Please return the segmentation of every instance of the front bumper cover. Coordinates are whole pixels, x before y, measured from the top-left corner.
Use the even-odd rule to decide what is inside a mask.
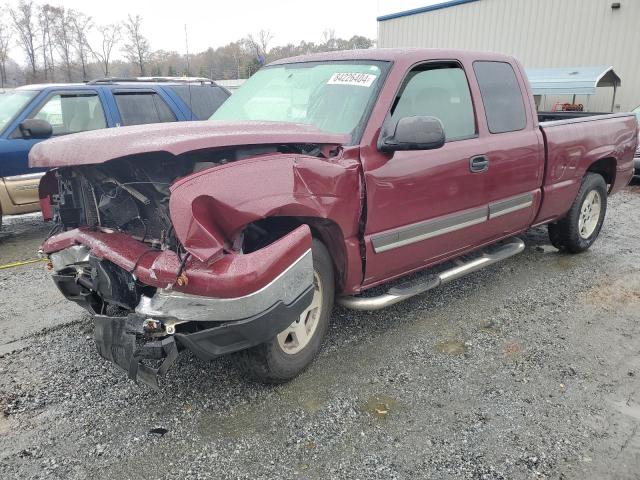
[[[159,338],[146,338],[143,326],[148,317],[137,314],[131,314],[126,317],[95,316],[95,340],[98,351],[102,357],[111,361],[127,372],[129,377],[136,382],[140,381],[156,389],[159,389],[159,378],[165,374],[177,358],[179,349],[186,348],[203,360],[210,360],[221,355],[246,349],[270,340],[301,316],[313,299],[313,286],[309,286],[305,291],[289,304],[279,301],[266,310],[250,317],[234,321],[200,324],[209,327],[190,333],[177,333]],[[149,366],[146,362],[157,362],[156,367]]]
[[[153,296],[143,295],[134,312],[123,318],[95,314],[95,339],[98,353],[127,372],[130,378],[158,389],[160,376],[164,375],[177,358],[179,349],[187,349],[203,360],[209,360],[221,355],[249,348],[270,340],[301,316],[313,299],[313,257],[310,248],[266,285],[251,293],[236,298],[218,298],[192,295],[169,289],[158,289]],[[66,297],[90,309],[97,310],[88,300],[98,294],[103,299],[122,296],[127,282],[111,274],[108,281],[101,281],[101,274],[91,283],[73,273],[73,269],[88,265],[100,266],[101,262],[96,260],[85,246],[74,246],[51,255],[52,264],[57,273],[53,279]],[[149,321],[162,326],[158,331],[146,331],[144,325]],[[96,266],[95,272],[101,272]]]

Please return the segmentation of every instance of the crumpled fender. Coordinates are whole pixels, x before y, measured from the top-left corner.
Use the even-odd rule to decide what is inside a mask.
[[[249,254],[229,253],[210,266],[196,259],[190,257],[183,268],[187,281],[180,284],[176,282],[181,262],[176,253],[170,250],[159,251],[123,233],[106,229],[93,229],[86,227],[67,231],[49,238],[42,247],[45,254],[51,254],[76,245],[84,245],[97,257],[108,260],[134,275],[142,283],[159,288],[172,288],[183,293],[220,298],[237,298],[256,292],[272,281],[302,256],[311,249],[312,237],[308,226],[302,225],[288,234],[265,247]]]
[[[360,193],[359,162],[354,158],[324,159],[310,156],[291,154],[270,154],[219,166],[196,173],[180,180],[171,187],[170,212],[176,234],[185,249],[202,262],[210,264],[222,257],[229,250],[234,237],[246,225],[257,220],[274,216],[291,216],[327,218],[338,224],[345,238],[357,235],[360,210]]]

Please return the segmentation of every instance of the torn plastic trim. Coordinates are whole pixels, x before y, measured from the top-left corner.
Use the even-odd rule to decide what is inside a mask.
[[[234,298],[215,298],[192,295],[166,289],[158,290],[153,297],[143,295],[140,302],[136,308],[136,313],[147,317],[175,319],[179,321],[231,321],[249,318],[269,309],[279,302],[290,305],[306,291],[313,287],[313,258],[310,248],[274,279],[263,287],[249,294]]]
[[[114,363],[128,374],[129,378],[137,382],[141,381],[155,389],[159,389],[158,379],[165,374],[178,357],[178,349],[174,337],[167,337],[163,339],[146,341],[139,345],[135,338],[142,334],[142,317],[131,316],[127,317],[110,317],[96,314],[94,336],[99,354],[104,358]],[[143,363],[144,360],[160,361],[158,368],[154,368]]]

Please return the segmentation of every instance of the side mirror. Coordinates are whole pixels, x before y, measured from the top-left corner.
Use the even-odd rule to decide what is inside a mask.
[[[40,139],[45,139],[51,137],[53,133],[53,130],[51,124],[45,120],[37,119],[27,119],[20,123],[18,127],[21,133],[23,138]]]
[[[443,126],[441,122],[438,118],[430,116],[411,116],[399,119],[395,125],[391,125],[389,131],[383,127],[378,142],[378,150],[385,152],[391,152],[405,150],[423,150],[436,149],[442,147],[445,142],[445,135]]]

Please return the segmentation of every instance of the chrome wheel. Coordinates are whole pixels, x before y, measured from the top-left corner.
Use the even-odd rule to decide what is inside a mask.
[[[588,193],[584,200],[580,210],[578,225],[579,234],[584,239],[589,238],[594,232],[597,226],[600,216],[602,202],[600,194],[595,190]]]
[[[316,272],[314,272],[314,292],[312,302],[300,316],[300,318],[295,321],[286,329],[276,336],[278,343],[283,352],[290,354],[295,354],[302,350],[311,340],[318,326],[322,308],[322,285]]]

